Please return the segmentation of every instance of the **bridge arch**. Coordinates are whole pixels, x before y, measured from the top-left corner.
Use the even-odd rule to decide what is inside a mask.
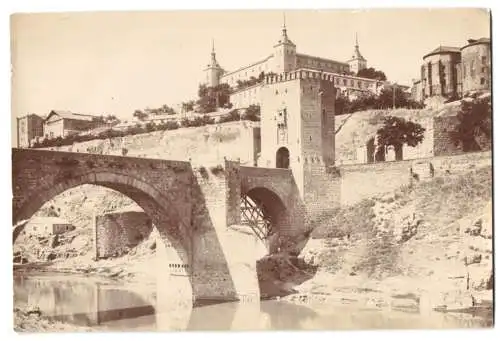
[[[290,230],[292,221],[291,211],[287,208],[286,204],[280,195],[272,188],[256,186],[241,192],[241,215],[242,223],[250,226],[255,234],[267,245],[270,252],[276,251],[279,247],[275,239],[281,234]]]
[[[21,201],[14,200],[13,207],[13,224],[29,219],[48,201],[67,190],[86,184],[98,185],[118,192],[128,197],[138,204],[149,217],[164,241],[168,240],[179,256],[182,262],[189,265],[189,258],[190,244],[186,232],[187,227],[182,219],[182,214],[177,210],[176,203],[169,199],[146,181],[120,171],[98,171],[77,174],[52,184],[37,184],[30,188],[29,197]],[[13,235],[14,241],[25,226],[21,224],[15,228]],[[14,182],[14,197],[16,197],[16,187]]]

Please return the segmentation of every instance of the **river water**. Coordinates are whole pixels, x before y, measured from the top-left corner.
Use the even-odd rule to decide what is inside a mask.
[[[447,314],[436,312],[426,313],[381,309],[344,305],[313,304],[309,305],[289,303],[284,301],[236,302],[203,305],[194,307],[187,301],[183,303],[176,296],[170,305],[164,299],[158,305],[155,286],[150,286],[114,283],[93,278],[74,275],[38,275],[14,274],[14,301],[16,306],[38,306],[45,317],[75,325],[90,327],[94,330],[121,331],[215,330],[313,330],[392,329],[478,328],[492,326],[492,320],[469,315]]]

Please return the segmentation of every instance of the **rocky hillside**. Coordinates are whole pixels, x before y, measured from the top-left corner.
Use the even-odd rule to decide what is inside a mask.
[[[84,185],[66,191],[55,197],[44,205],[34,216],[59,216],[75,226],[75,230],[64,234],[57,238],[28,237],[22,234],[18,237],[14,245],[14,261],[19,262],[23,257],[25,262],[51,261],[57,259],[65,259],[87,254],[91,250],[93,238],[92,231],[92,221],[94,214],[99,215],[125,206],[136,205],[132,200],[118,192],[94,185]]]
[[[406,187],[395,192],[386,194],[334,212],[313,233],[313,238],[304,250],[305,259],[319,265],[322,271],[348,278],[360,278],[364,281],[380,281],[393,284],[400,289],[407,284],[413,287],[407,290],[427,290],[431,293],[481,292],[492,288],[492,172],[490,166],[463,174],[438,177],[428,182],[417,184],[412,188]]]

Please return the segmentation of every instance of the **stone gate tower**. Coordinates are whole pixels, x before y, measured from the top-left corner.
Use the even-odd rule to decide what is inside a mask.
[[[268,76],[262,90],[261,121],[261,141],[262,149],[258,166],[272,168],[290,168],[305,204],[310,213],[334,206],[339,203],[339,179],[335,172],[335,103],[336,89],[334,85],[334,77],[317,71],[299,70],[274,76]]]

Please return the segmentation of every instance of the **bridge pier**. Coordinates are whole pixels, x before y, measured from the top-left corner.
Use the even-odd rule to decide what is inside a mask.
[[[226,162],[223,171],[205,173],[194,170],[192,197],[194,201],[193,215],[192,219],[195,232],[192,237],[192,276],[194,295],[195,299],[204,300],[244,300],[253,297],[259,300],[260,296],[256,268],[256,253],[252,251],[256,243],[255,236],[232,230],[229,226],[238,224],[240,220],[240,193],[239,170],[237,164]]]

